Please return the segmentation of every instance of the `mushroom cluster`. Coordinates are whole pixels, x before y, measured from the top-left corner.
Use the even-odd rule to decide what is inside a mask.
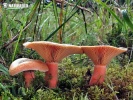
[[[44,72],[45,72],[45,78],[44,78],[49,88],[55,88],[57,87],[58,79],[58,62],[60,61],[67,56],[73,54],[82,54],[84,53],[93,61],[94,65],[95,65],[93,74],[90,80],[89,85],[95,85],[102,84],[104,81],[105,76],[106,72],[106,67],[111,60],[111,59],[120,54],[128,50],[125,48],[118,48],[111,46],[104,45],[96,46],[79,46],[64,44],[55,43],[46,41],[35,41],[33,42],[27,42],[23,44],[26,48],[30,48],[36,51],[45,61],[46,62],[42,62],[42,61],[25,58],[21,58],[14,61],[11,65],[9,71],[10,75],[13,75],[11,76],[18,74],[18,73],[23,71],[25,80],[25,87],[29,87],[31,82],[34,78],[35,77],[33,69],[34,70],[38,70]]]
[[[77,46],[65,44],[60,44],[51,42],[43,41],[35,41],[33,42],[27,42],[23,44],[26,48],[31,48],[40,54],[40,57],[41,55],[44,60],[45,58],[45,61],[48,67],[49,71],[47,71],[45,76],[45,80],[49,88],[55,88],[57,87],[58,75],[58,62],[67,56],[71,54],[82,54],[83,52],[80,46]]]

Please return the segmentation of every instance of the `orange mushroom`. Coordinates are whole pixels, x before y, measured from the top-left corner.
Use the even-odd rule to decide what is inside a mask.
[[[25,87],[28,88],[35,77],[33,69],[34,70],[38,70],[42,72],[44,72],[48,71],[48,69],[47,65],[43,62],[39,60],[35,60],[26,58],[20,58],[12,62],[11,66],[10,64],[9,73],[12,77],[13,76],[21,72],[23,72],[23,73],[25,80]]]
[[[26,48],[31,48],[39,53],[45,60],[47,65],[48,65],[49,71],[47,72],[46,73],[45,79],[47,84],[48,84],[49,88],[55,88],[57,87],[58,75],[58,62],[64,58],[65,57],[71,54],[80,54],[84,52],[82,51],[81,47],[72,45],[62,44],[55,43],[46,41],[35,41],[33,42],[27,42],[23,44]]]
[[[101,45],[103,46],[82,46],[83,51],[89,58],[90,56],[90,58],[93,62],[95,66],[94,69],[94,71],[89,83],[90,87],[91,85],[95,85],[102,84],[104,81],[105,76],[106,72],[106,66],[108,65],[112,58],[128,50],[125,48],[119,48],[111,46],[105,45]]]

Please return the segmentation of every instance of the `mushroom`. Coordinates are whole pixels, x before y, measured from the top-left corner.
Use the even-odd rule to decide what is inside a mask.
[[[23,44],[26,48],[31,48],[39,53],[41,57],[43,57],[45,59],[46,63],[48,66],[49,71],[47,73],[46,71],[45,79],[47,84],[49,88],[55,88],[57,87],[58,75],[58,62],[67,56],[71,54],[80,54],[84,52],[82,51],[81,47],[72,45],[64,44],[55,43],[46,41],[35,41],[33,42],[27,42]]]
[[[24,77],[25,81],[25,87],[28,88],[35,77],[34,72],[34,70],[38,70],[42,72],[44,72],[48,71],[48,69],[47,65],[43,62],[39,60],[35,60],[26,58],[20,58],[16,60],[11,63],[9,70],[9,74],[12,76],[13,76],[21,72],[23,72]]]
[[[85,54],[89,57],[90,57],[90,58],[93,62],[95,66],[94,69],[94,71],[89,83],[90,87],[92,85],[98,85],[103,83],[104,81],[105,76],[106,72],[106,66],[108,65],[112,58],[128,50],[125,48],[119,48],[111,46],[106,45],[102,45],[100,46],[82,46],[82,49]]]

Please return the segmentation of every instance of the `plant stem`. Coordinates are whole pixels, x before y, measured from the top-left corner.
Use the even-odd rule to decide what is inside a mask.
[[[63,15],[64,2],[65,1],[61,0],[61,4],[60,15],[59,22],[59,26],[62,25]],[[59,36],[59,43],[62,43],[62,26],[59,30],[59,34],[58,32]]]
[[[34,78],[35,78],[34,71],[24,71],[23,73],[25,81],[25,86],[26,88],[30,87],[30,85]]]
[[[90,80],[89,84],[90,86],[93,85],[98,85],[103,83],[104,81],[105,76],[106,72],[106,66],[104,65],[95,65],[94,70],[94,71]]]
[[[45,77],[46,84],[47,84],[49,88],[56,88],[57,87],[58,75],[58,63],[54,62],[49,62],[51,63],[47,62],[46,63],[47,65],[49,70],[46,72]]]

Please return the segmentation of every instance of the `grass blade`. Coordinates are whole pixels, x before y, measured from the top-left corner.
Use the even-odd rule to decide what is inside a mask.
[[[6,87],[4,87],[0,82],[0,88],[2,88],[4,92],[6,91]]]
[[[24,32],[24,27],[30,23],[37,9],[37,8],[39,5],[41,1],[40,0],[36,0],[36,1],[33,7],[30,12],[27,16],[27,20],[20,28],[20,30],[18,38],[14,51],[12,58],[12,62],[14,60],[18,47],[19,41],[21,38],[23,30]]]
[[[122,19],[121,21],[120,18],[114,13],[115,12],[111,10],[105,3],[101,2],[101,0],[96,0],[96,1],[109,11],[112,15],[114,18],[115,16],[115,18],[119,23],[123,25]]]
[[[8,69],[4,66],[1,64],[0,65],[0,71],[4,73],[5,75],[9,75]]]
[[[121,12],[124,20],[130,28],[133,32],[133,25],[127,13],[127,10],[122,10]]]
[[[32,19],[37,9],[37,8],[39,5],[41,1],[42,0],[36,0],[36,1],[33,7],[27,17],[27,23],[29,23]]]
[[[44,41],[46,41],[50,39],[59,29],[63,26],[75,15],[78,10],[77,10],[67,19],[66,19],[64,23],[63,23],[50,34]]]

